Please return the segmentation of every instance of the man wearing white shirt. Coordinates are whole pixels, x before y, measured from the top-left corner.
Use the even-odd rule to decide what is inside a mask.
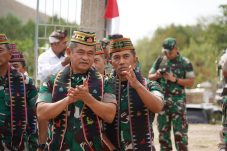
[[[51,75],[56,73],[62,69],[63,67],[69,63],[69,58],[64,56],[64,53],[67,46],[67,33],[68,32],[64,31],[56,30],[58,31],[53,31],[49,37],[50,48],[40,55],[38,59],[38,75],[37,79],[40,80],[40,84],[41,83],[46,80]]]

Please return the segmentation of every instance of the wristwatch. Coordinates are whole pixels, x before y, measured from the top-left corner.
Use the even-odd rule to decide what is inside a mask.
[[[38,144],[38,147],[36,148],[43,150],[44,150],[46,146],[45,142],[44,144]]]

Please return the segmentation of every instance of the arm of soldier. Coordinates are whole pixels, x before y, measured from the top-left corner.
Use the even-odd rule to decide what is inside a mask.
[[[222,73],[225,79],[226,77],[227,79],[227,60],[225,60],[222,67]]]
[[[61,113],[67,106],[67,105],[71,103],[75,100],[73,88],[70,88],[68,91],[68,96],[67,96],[63,99],[53,103],[52,100],[52,93],[53,85],[56,75],[52,75],[48,81],[41,84],[40,89],[36,107],[37,112],[37,116],[39,119],[40,120],[49,120],[55,117]]]
[[[39,103],[37,105],[37,115],[40,120],[49,120],[54,118],[62,112],[72,101],[73,100],[69,97],[71,96],[68,96],[63,99],[53,103],[48,103],[43,101],[45,100],[39,100]]]
[[[192,87],[194,83],[195,74],[194,73],[192,63],[188,60],[185,68],[186,72],[185,79],[180,79],[182,78],[176,79],[176,83],[182,86],[187,87]]]
[[[49,121],[47,120],[40,120],[38,117],[38,143],[41,144],[45,144],[47,140],[48,134],[48,127]]]
[[[112,103],[110,102],[112,101],[105,102],[108,100],[112,100],[113,98],[114,97],[109,94],[104,94],[104,96],[103,100],[105,100],[104,102],[100,101],[98,101],[90,94],[89,94],[84,101],[85,102],[87,106],[89,106],[94,113],[100,117],[105,121],[108,123],[111,123],[113,120],[115,116],[116,112],[116,104]]]
[[[157,95],[153,94],[155,93],[150,93],[149,90],[138,81],[135,75],[135,74],[131,68],[129,71],[124,71],[127,79],[129,83],[137,92],[143,102],[148,108],[151,111],[155,113],[157,113],[161,111],[163,107],[164,104],[162,98]]]
[[[139,85],[135,87],[135,89],[143,102],[148,108],[151,111],[155,113],[157,113],[161,111],[164,105],[164,103],[161,97],[157,95],[155,95],[155,93],[148,92],[150,91],[148,90],[140,83],[137,84]]]
[[[88,83],[86,80],[83,85],[78,86],[75,90],[77,91],[76,95],[77,99],[82,100],[94,113],[100,117],[105,121],[109,123],[111,123],[113,120],[115,116],[116,110],[116,106],[114,102],[116,102],[115,95],[107,94],[109,93],[104,93],[103,101],[97,101],[89,92],[88,87]]]
[[[167,72],[162,76],[165,78],[165,79],[170,81],[174,83],[176,83],[184,87],[192,87],[194,83],[194,78],[192,76],[187,78],[178,78],[172,74]]]
[[[159,71],[154,72],[156,73],[149,73],[148,78],[150,80],[155,81],[162,77],[162,76]]]
[[[48,128],[49,120],[55,117],[61,113],[67,105],[68,104],[66,99],[64,99],[55,103],[51,103],[39,102],[37,105],[37,111],[38,129],[38,143],[41,144],[46,144],[46,143],[48,136]],[[41,150],[43,150],[39,148],[37,151]]]
[[[222,72],[224,77],[227,78],[227,71],[222,70],[224,71]]]
[[[178,81],[176,83],[182,86],[187,87],[192,87],[194,83],[194,78],[189,78],[185,79],[177,78],[178,79],[174,81]]]
[[[155,62],[150,69],[148,75],[148,79],[154,81],[155,81],[162,77],[161,73],[159,72],[160,71],[155,69],[156,65],[156,62]]]

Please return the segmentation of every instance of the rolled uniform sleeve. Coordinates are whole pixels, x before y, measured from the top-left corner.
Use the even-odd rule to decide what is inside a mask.
[[[49,79],[48,80],[43,82],[40,87],[39,93],[38,94],[38,98],[36,104],[40,102],[42,102],[51,103],[52,101],[52,91],[55,77],[57,76],[55,75],[51,75]]]
[[[157,96],[161,98],[163,101],[164,99],[164,97],[163,90],[159,84],[158,82],[154,81],[150,81],[147,85],[148,89],[150,92],[151,93],[152,93]]]
[[[227,72],[227,60],[225,60],[223,64],[223,67],[222,68],[224,72]]]
[[[29,108],[35,108],[36,101],[38,96],[38,91],[34,84],[33,80],[29,77],[27,76],[24,77],[25,81],[26,91],[27,92],[26,95],[27,104]]]
[[[186,65],[185,69],[186,71],[185,70],[186,74],[186,78],[194,78],[195,76],[193,69],[192,63],[186,58],[185,61],[186,59]]]
[[[117,104],[115,92],[115,86],[112,80],[113,79],[105,79],[104,82],[104,91],[103,102],[107,102]]]

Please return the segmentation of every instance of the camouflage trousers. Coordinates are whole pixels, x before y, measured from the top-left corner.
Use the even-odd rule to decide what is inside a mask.
[[[220,143],[218,145],[219,151],[226,151],[227,149],[227,97],[225,97],[223,98],[222,111],[222,127],[223,127],[221,131],[220,132]]]
[[[188,123],[186,117],[186,108],[185,101],[182,101],[182,103],[176,103],[178,104],[172,102],[172,103],[165,104],[163,111],[161,111],[158,115],[158,119],[157,117],[158,122],[159,140],[160,146],[160,150],[163,151],[172,151],[171,132],[171,127],[173,128],[173,132],[175,141],[175,144],[177,151],[187,151],[188,149],[187,144],[188,146],[188,135],[187,137],[188,129]]]

